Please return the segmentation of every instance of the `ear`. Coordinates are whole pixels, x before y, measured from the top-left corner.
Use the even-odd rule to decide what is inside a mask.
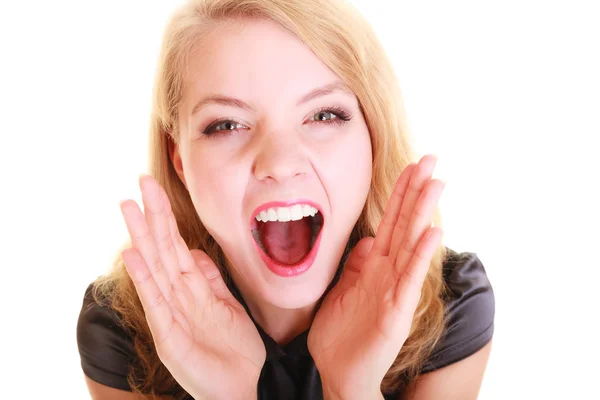
[[[179,145],[174,141],[170,133],[166,132],[167,140],[168,152],[170,160],[178,176],[183,183],[187,190],[187,185],[185,179],[182,160],[179,149]]]

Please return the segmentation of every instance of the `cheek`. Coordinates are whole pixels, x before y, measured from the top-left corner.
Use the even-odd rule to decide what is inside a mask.
[[[361,211],[369,189],[372,175],[372,157],[370,137],[366,128],[351,135],[330,147],[322,159],[325,163],[321,171],[326,177],[327,193],[336,205],[345,204],[354,208],[359,207]]]
[[[188,163],[184,166],[186,178],[191,197],[199,217],[211,233],[218,233],[226,226],[232,226],[230,222],[239,215],[241,200],[243,196],[244,188],[240,173],[240,166],[223,157],[217,157],[218,152],[197,150],[188,158]]]

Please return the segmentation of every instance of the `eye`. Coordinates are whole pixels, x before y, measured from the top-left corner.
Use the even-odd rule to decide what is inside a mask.
[[[215,134],[228,134],[239,129],[247,128],[245,126],[232,119],[222,119],[216,121],[212,123],[208,126],[202,131],[203,134],[209,136]]]
[[[312,124],[334,124],[341,125],[352,119],[352,115],[348,112],[341,108],[336,106],[331,106],[329,107],[324,107],[316,111],[309,119],[307,123]],[[227,136],[242,129],[247,129],[249,128],[231,118],[222,118],[210,124],[201,131],[204,136]]]
[[[323,111],[325,112],[320,112],[314,115],[313,117],[317,116],[316,117],[316,120],[323,121],[331,120],[332,119],[337,117],[334,113],[327,111]],[[315,120],[315,118],[312,119]]]
[[[309,123],[341,124],[343,124],[351,119],[352,117],[349,113],[342,109],[338,107],[333,106],[331,107],[325,107],[319,110],[309,119]]]

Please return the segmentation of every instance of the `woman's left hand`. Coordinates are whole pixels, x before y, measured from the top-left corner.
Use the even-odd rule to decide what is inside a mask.
[[[436,158],[426,154],[417,165],[412,163],[404,169],[396,184],[375,237],[362,239],[353,250],[345,266],[339,281],[325,298],[314,320],[309,333],[308,346],[321,377],[325,398],[356,399],[369,399],[382,398],[380,387],[382,380],[393,363],[409,334],[413,317],[421,296],[421,289],[434,253],[441,240],[442,229],[431,226],[434,213],[445,184],[439,180],[430,178],[436,163]]]

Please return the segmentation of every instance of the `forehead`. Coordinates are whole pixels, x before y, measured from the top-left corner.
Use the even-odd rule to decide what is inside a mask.
[[[215,93],[239,96],[259,103],[263,101],[284,104],[297,101],[299,96],[314,87],[330,83],[337,80],[337,76],[305,45],[294,35],[270,20],[234,20],[220,23],[219,27],[203,38],[189,58],[185,88],[185,101],[188,105],[196,99],[208,93]]]

